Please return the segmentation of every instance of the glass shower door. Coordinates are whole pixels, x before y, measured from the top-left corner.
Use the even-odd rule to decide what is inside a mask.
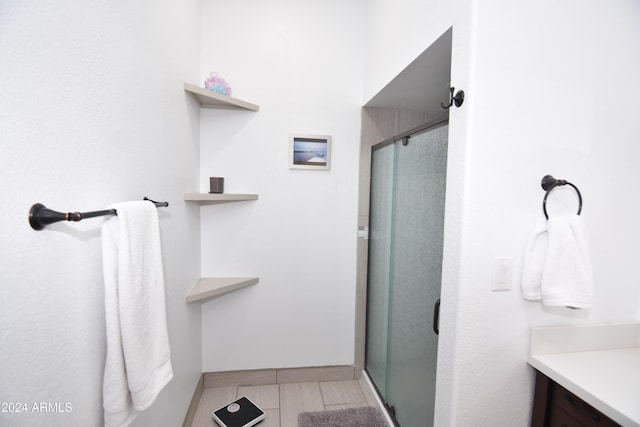
[[[447,142],[448,125],[444,124],[422,131],[400,141],[375,149],[372,155],[372,182],[370,222],[370,244],[367,321],[367,352],[366,369],[400,425],[409,427],[433,425],[438,337],[433,328],[434,310],[440,294],[443,240]]]
[[[387,361],[389,309],[389,291],[391,248],[391,232],[393,212],[393,194],[395,154],[396,144],[390,144],[376,149],[372,154],[372,168],[370,201],[368,270],[367,297],[366,369],[382,396],[386,396]]]

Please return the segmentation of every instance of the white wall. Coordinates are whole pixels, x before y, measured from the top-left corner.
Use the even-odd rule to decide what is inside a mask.
[[[463,425],[484,411],[484,404],[490,402],[505,422],[521,420],[518,403],[527,395],[522,390],[532,372],[524,363],[528,350],[528,326],[551,324],[628,320],[636,318],[640,277],[635,266],[640,255],[637,243],[640,230],[634,218],[639,203],[633,196],[640,173],[631,160],[638,157],[634,101],[640,94],[640,86],[636,77],[640,72],[640,59],[626,54],[640,49],[640,6],[637,2],[619,1],[604,4],[597,2],[524,2],[515,7],[505,0],[479,4],[474,76],[476,87],[470,106],[474,111],[471,121],[468,214],[468,270],[462,273],[459,318],[459,349],[469,348],[467,343],[483,344],[474,355],[461,351],[459,423]],[[540,177],[548,173],[569,180],[578,186],[584,197],[583,216],[588,224],[596,287],[594,306],[589,311],[552,310],[522,301],[518,289],[506,295],[487,293],[493,257],[510,256],[520,264],[523,245],[534,223],[541,218],[541,201],[544,193],[539,186]],[[498,94],[504,89],[519,93],[507,106]],[[480,357],[488,362],[481,371],[471,364]],[[486,384],[479,399],[464,399],[481,390],[478,384]],[[628,98],[619,97],[618,90],[627,90]],[[486,187],[487,182],[501,183]]]
[[[37,233],[27,224],[27,212],[33,203],[40,202],[57,211],[97,211],[114,202],[150,197],[168,201],[170,206],[159,211],[163,248],[169,332],[175,376],[153,406],[139,417],[134,425],[180,425],[200,373],[200,310],[184,304],[184,294],[199,274],[199,210],[182,202],[182,193],[198,183],[199,113],[182,89],[182,82],[198,75],[200,5],[198,1],[89,2],[68,0],[48,2],[6,0],[0,3],[0,189],[3,220],[0,225],[0,402],[38,403],[71,403],[71,413],[0,414],[0,425],[23,426],[100,426],[102,422],[102,379],[105,343],[100,227],[105,219],[93,219],[74,224],[59,223]]]
[[[450,26],[454,27],[452,84],[468,93],[464,106],[451,112],[449,182],[437,413],[437,425],[527,425],[533,379],[526,363],[529,327],[534,325],[639,319],[640,294],[635,264],[640,230],[631,217],[638,208],[633,185],[638,179],[634,119],[640,63],[630,52],[639,51],[638,2],[519,2],[516,7],[506,0],[439,2],[373,0],[365,2],[202,2],[159,2],[94,4],[69,0],[52,4],[10,0],[0,3],[0,167],[3,219],[0,232],[0,402],[71,402],[72,413],[0,415],[1,425],[101,425],[101,390],[105,335],[98,218],[77,224],[59,224],[37,233],[26,224],[27,209],[37,201],[59,210],[95,210],[114,202],[148,196],[170,201],[171,206],[160,213],[166,274],[169,329],[176,377],[136,425],[177,425],[182,419],[199,371],[353,363],[356,196],[360,107]],[[532,225],[541,217],[539,180],[546,172],[574,181],[583,192],[597,282],[596,305],[589,311],[550,310],[522,300],[516,283],[512,292],[489,292],[493,257],[514,257],[518,276],[523,246]],[[227,77],[237,96],[262,105],[259,113],[205,111],[200,114],[181,89],[182,80],[201,84],[209,70]],[[332,171],[290,171],[286,165],[289,132],[331,133],[334,143]],[[183,304],[184,294],[201,271],[202,275],[259,275],[259,285],[202,305],[202,364],[200,350],[200,307]],[[227,192],[259,192],[260,201],[202,208],[202,259],[198,258],[200,208],[181,202],[183,191],[206,190],[208,176],[225,175]],[[234,349],[221,352],[220,336]],[[202,23],[202,52],[198,51]]]
[[[200,191],[208,191],[208,176],[225,176],[225,192],[258,192],[258,201],[202,207],[202,276],[260,276],[260,284],[206,303],[202,306],[203,371],[353,364],[356,249],[357,185],[364,34],[364,1],[246,1],[238,2],[205,0],[203,4],[203,29],[200,86],[211,71],[216,71],[231,84],[234,96],[260,105],[260,112],[203,111],[201,118],[201,166]],[[293,132],[331,135],[333,143],[331,171],[288,170],[289,134]]]
[[[637,242],[640,230],[633,218],[638,205],[634,187],[640,174],[634,164],[639,150],[635,135],[636,100],[640,94],[640,60],[629,53],[640,49],[640,5],[633,1],[595,2],[530,1],[514,3],[502,0],[448,4],[432,1],[419,6],[412,2],[373,1],[368,29],[376,34],[369,37],[365,94],[372,95],[439,36],[431,32],[453,26],[452,84],[467,94],[463,107],[451,111],[449,168],[439,370],[436,425],[528,425],[533,384],[531,370],[526,363],[530,326],[638,319],[639,276],[634,266],[640,254]],[[550,309],[522,300],[518,286],[524,245],[534,224],[542,218],[541,204],[544,193],[538,184],[545,173],[570,180],[581,189],[584,199],[583,217],[588,221],[597,291],[594,306],[589,310]],[[489,291],[494,257],[513,257],[515,266],[513,291],[497,293]],[[376,24],[385,20],[404,23],[409,32],[388,33]],[[556,198],[556,203],[572,206],[569,192]],[[423,22],[423,30],[410,30]]]

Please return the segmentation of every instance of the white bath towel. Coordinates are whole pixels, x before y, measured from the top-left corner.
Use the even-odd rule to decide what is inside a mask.
[[[593,291],[593,277],[588,245],[583,222],[580,216],[575,215],[551,217],[545,224],[539,224],[535,229],[526,249],[523,270],[522,284],[523,296],[530,300],[541,300],[546,306],[565,306],[573,308],[588,308],[592,306]]]
[[[102,227],[102,239],[107,347],[103,388],[103,399],[105,426],[129,426],[138,412],[147,409],[155,400],[160,391],[173,378],[166,319],[164,283],[158,220],[156,207],[150,201],[135,201],[115,204],[109,207],[117,210],[117,215],[110,218]]]

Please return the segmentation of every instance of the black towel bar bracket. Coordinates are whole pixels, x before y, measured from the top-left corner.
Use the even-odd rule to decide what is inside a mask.
[[[548,219],[548,215],[546,207],[547,199],[551,191],[555,188],[559,186],[568,185],[573,188],[576,192],[579,200],[579,205],[577,215],[580,215],[582,210],[582,197],[580,192],[577,187],[573,184],[565,180],[559,179],[555,179],[552,175],[547,175],[542,178],[541,185],[543,189],[546,193],[543,200],[543,211],[546,218]]]
[[[35,203],[30,209],[29,214],[29,223],[34,230],[42,230],[48,225],[62,221],[72,221],[77,222],[85,219],[104,216],[117,215],[117,211],[115,209],[87,212],[71,212],[65,213],[54,211],[39,203]],[[145,197],[143,200],[151,201],[157,207],[167,207],[169,202],[157,202]]]

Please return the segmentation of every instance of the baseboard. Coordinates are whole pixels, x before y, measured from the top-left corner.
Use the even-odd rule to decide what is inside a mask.
[[[325,381],[333,381],[350,380],[355,379],[355,370],[353,366],[329,366],[325,367],[291,368],[277,370],[277,384],[302,382]]]
[[[354,366],[326,366],[322,367],[310,367],[292,368],[249,370],[217,372],[204,373],[204,387],[217,387],[279,384],[299,382],[326,381],[333,381],[357,379]]]
[[[183,422],[182,427],[191,427],[196,414],[197,409],[204,389],[204,374],[202,374],[196,385],[193,395],[186,414],[185,418]]]

